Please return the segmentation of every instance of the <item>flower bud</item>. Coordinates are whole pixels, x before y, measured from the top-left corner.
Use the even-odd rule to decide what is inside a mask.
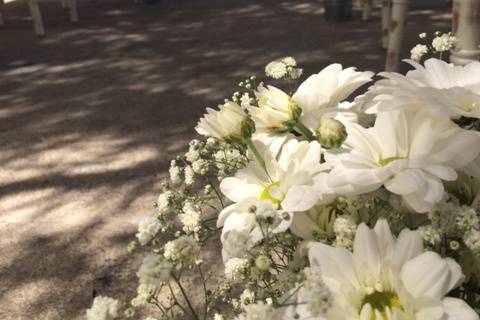
[[[255,261],[255,266],[261,271],[268,271],[271,265],[271,261],[270,260],[267,256],[263,255],[258,256]]]
[[[328,149],[340,147],[347,137],[347,132],[345,126],[339,121],[330,117],[324,116],[321,120],[319,126],[316,131],[317,138],[322,146]]]

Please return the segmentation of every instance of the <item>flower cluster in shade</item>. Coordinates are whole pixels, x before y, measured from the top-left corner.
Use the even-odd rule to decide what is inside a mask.
[[[380,80],[373,82],[373,72],[332,64],[301,81],[302,70],[291,56],[278,59],[266,65],[265,74],[275,80],[275,86],[260,82],[253,75],[238,85],[243,88],[215,109],[208,108],[194,129],[201,137],[190,142],[187,151],[170,162],[169,178],[162,183],[153,214],[140,221],[132,251],[138,246],[149,251],[139,268],[137,294],[128,305],[134,309],[150,304],[160,309],[154,318],[165,319],[181,318],[227,320],[348,320],[479,320],[480,292],[480,74],[480,61],[456,67],[434,57],[420,62],[428,52],[441,53],[455,48],[456,38],[450,34],[437,34],[431,43],[417,46],[412,50],[411,70],[404,75],[390,72],[379,73]],[[88,312],[92,320],[110,320],[118,316],[118,304],[109,298],[99,297]],[[204,290],[204,295],[190,300],[182,281],[185,274],[194,275],[200,284],[190,291]],[[221,250],[221,262],[211,261],[211,247]],[[211,277],[220,267],[219,278]],[[209,278],[219,283],[207,285]],[[363,89],[363,94],[351,96]]]

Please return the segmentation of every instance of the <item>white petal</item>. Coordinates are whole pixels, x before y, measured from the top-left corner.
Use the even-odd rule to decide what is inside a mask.
[[[308,210],[314,206],[318,201],[318,191],[314,187],[308,186],[295,186],[290,188],[281,204],[283,210],[290,212],[302,212]]]
[[[379,242],[382,256],[389,256],[392,251],[393,251],[395,243],[395,240],[389,226],[388,222],[384,219],[379,219],[376,224],[374,230],[377,235]]]
[[[406,262],[402,268],[400,274],[401,279],[405,287],[413,297],[427,297],[440,299],[449,291],[451,278],[452,276],[447,262],[434,252],[426,252]]]
[[[245,180],[232,177],[224,178],[220,184],[220,188],[223,194],[232,201],[239,202],[250,197],[257,196],[251,191],[256,190],[255,186],[248,184]]]
[[[480,318],[476,312],[472,308],[467,305],[465,301],[455,298],[446,298],[441,302],[443,303],[444,311],[447,315],[447,318],[444,320],[479,320]]]
[[[379,241],[377,235],[374,231],[370,229],[363,223],[358,226],[355,237],[354,242],[354,254],[356,261],[361,261],[368,268],[367,272],[373,276],[377,276],[380,270],[381,259],[380,246]]]
[[[422,187],[425,182],[425,176],[421,170],[415,169],[411,169],[402,171],[397,174],[391,179],[386,181],[384,185],[387,189],[393,193],[397,194],[402,195],[413,193],[421,187]]]
[[[406,262],[423,253],[424,249],[423,243],[423,239],[418,232],[412,231],[404,228],[400,234],[395,245],[395,247],[392,258],[392,263],[401,268]]]
[[[333,291],[339,291],[341,286],[349,286],[355,288],[359,288],[359,284],[355,270],[351,253],[343,248],[336,248],[320,243],[311,243],[308,254],[310,263],[313,266],[318,266],[321,270],[322,278],[330,289]]]

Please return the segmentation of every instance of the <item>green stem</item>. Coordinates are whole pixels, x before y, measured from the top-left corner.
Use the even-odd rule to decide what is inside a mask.
[[[301,133],[310,141],[314,141],[315,139],[314,135],[313,134],[302,122],[298,121],[297,121],[295,125],[295,126],[300,132]]]
[[[264,158],[263,158],[254,144],[251,139],[246,139],[245,142],[246,144],[252,152],[256,159],[258,161],[262,168],[270,179],[271,180],[270,176],[268,172]]]
[[[173,277],[178,286],[179,287],[183,297],[185,300],[191,312],[191,314],[194,320],[199,320],[199,318],[194,309],[183,287],[180,282],[178,278]]]
[[[209,178],[208,181],[208,182],[214,191],[214,192],[218,198],[219,201],[223,209],[224,208],[225,208],[222,198],[222,197],[218,191],[215,186],[210,180]]]

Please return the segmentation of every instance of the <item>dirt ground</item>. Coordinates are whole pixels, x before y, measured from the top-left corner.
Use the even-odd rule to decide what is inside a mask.
[[[185,149],[186,142],[194,136],[193,126],[206,106],[214,106],[235,91],[235,84],[253,73],[261,77],[264,65],[274,58],[293,55],[305,69],[306,74],[316,72],[333,61],[379,72],[383,67],[385,53],[380,46],[380,25],[378,7],[371,22],[361,22],[357,10],[353,22],[338,24],[325,24],[321,2],[309,0],[166,0],[154,6],[127,0],[79,0],[80,22],[74,25],[68,22],[58,2],[41,2],[47,36],[39,39],[34,36],[26,5],[20,2],[8,3],[5,13],[6,25],[0,32],[0,319],[80,319],[85,309],[90,306],[94,292],[126,300],[133,296],[136,286],[135,271],[140,259],[126,254],[125,246],[133,238],[137,222],[151,211],[170,158]],[[449,8],[439,0],[416,0],[411,10],[405,56],[421,31],[449,30],[450,22]]]

